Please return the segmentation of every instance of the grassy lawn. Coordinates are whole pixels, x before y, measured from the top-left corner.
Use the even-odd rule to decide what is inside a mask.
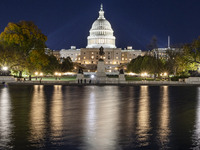
[[[69,81],[76,80],[76,76],[63,76],[61,77],[60,78],[61,81]],[[56,77],[42,77],[42,81],[56,81]],[[32,81],[35,81],[36,79],[34,76],[32,79]],[[37,80],[39,81],[40,79],[40,77],[38,77]],[[59,78],[57,76],[57,80],[59,80]],[[27,79],[28,81],[28,78]]]
[[[126,81],[140,81],[145,80],[145,78],[139,77],[129,76],[124,77],[126,78]],[[146,81],[154,81],[154,79],[152,78],[146,78]],[[161,80],[157,78],[156,81],[161,81]]]

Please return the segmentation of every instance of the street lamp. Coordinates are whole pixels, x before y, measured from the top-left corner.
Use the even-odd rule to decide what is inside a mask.
[[[168,74],[165,72],[164,75],[164,79],[165,81]]]
[[[41,78],[40,79],[40,84],[42,80],[43,73],[42,72],[39,74]]]
[[[92,80],[94,77],[94,75],[91,75]]]
[[[41,71],[40,75],[42,80],[43,73]]]
[[[56,78],[55,78],[57,81],[58,72],[55,72],[54,74]]]
[[[58,73],[59,79],[59,81],[61,77],[61,73]]]
[[[164,78],[165,81],[168,74],[167,72],[163,72],[165,73],[161,73],[160,76]]]
[[[9,68],[5,66],[1,69],[4,71],[7,71],[8,69]]]
[[[145,72],[140,75],[145,78],[145,81],[148,74]]]
[[[38,72],[35,72],[36,79],[37,81]]]
[[[8,67],[4,66],[3,68],[2,66],[2,70],[0,74],[4,75],[2,76],[8,75],[8,71],[7,73],[8,69]]]

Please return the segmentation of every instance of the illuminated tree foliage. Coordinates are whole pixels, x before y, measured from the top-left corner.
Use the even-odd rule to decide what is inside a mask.
[[[199,38],[195,40],[191,43],[189,44],[185,44],[183,47],[183,49],[181,53],[179,53],[177,58],[178,70],[176,70],[180,73],[178,74],[184,73],[188,73],[188,71],[197,71],[199,69],[200,63],[200,36]]]
[[[163,68],[163,64],[161,60],[159,59],[155,59],[157,58],[149,55],[144,55],[146,56],[140,56],[135,59],[132,60],[128,65],[128,71],[131,72],[140,73],[144,72],[148,72],[150,74],[154,74],[154,77],[161,72]]]
[[[31,73],[33,70],[33,68],[38,69],[36,68],[41,68],[41,66],[47,64],[47,62],[45,62],[44,55],[45,41],[46,43],[47,38],[38,28],[33,22],[29,21],[21,21],[17,23],[8,23],[7,28],[6,26],[4,30],[0,35],[0,41],[4,48],[4,51],[2,51],[5,55],[1,56],[1,59],[6,61],[6,63],[11,69],[20,71],[20,75],[21,77],[21,72],[26,69]],[[11,56],[5,54],[9,51],[13,56],[11,60]],[[32,60],[37,59],[37,62],[36,62]]]

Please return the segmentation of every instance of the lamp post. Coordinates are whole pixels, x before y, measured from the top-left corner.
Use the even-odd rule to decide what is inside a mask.
[[[43,75],[42,71],[40,74],[41,80],[42,80]]]
[[[40,79],[40,84],[42,82],[42,78],[43,74],[42,72],[39,74],[41,78]]]
[[[58,72],[55,72],[54,74],[56,78],[54,79],[57,80]]]
[[[165,81],[168,74],[166,73],[168,72],[163,72],[165,73],[161,73],[160,75],[163,79],[164,78]]]
[[[38,72],[35,72],[35,75],[37,81]]]
[[[2,75],[5,76],[6,76],[6,72],[8,71],[8,67],[4,66],[3,68],[2,66]]]
[[[165,72],[164,75],[164,79],[165,81],[168,74]]]
[[[142,78],[143,76],[146,82],[146,78],[148,74],[145,72],[141,74]]]
[[[59,79],[60,81],[61,77],[61,73],[58,73]]]

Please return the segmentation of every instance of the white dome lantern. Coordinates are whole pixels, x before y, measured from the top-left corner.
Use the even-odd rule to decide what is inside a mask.
[[[87,39],[88,39],[88,43],[87,48],[100,48],[101,46],[105,48],[116,48],[115,43],[115,36],[113,36],[113,31],[110,22],[106,20],[104,16],[103,6],[101,3],[101,7],[99,12],[99,16],[97,20],[92,24],[92,27],[89,32],[90,32],[90,34]]]

